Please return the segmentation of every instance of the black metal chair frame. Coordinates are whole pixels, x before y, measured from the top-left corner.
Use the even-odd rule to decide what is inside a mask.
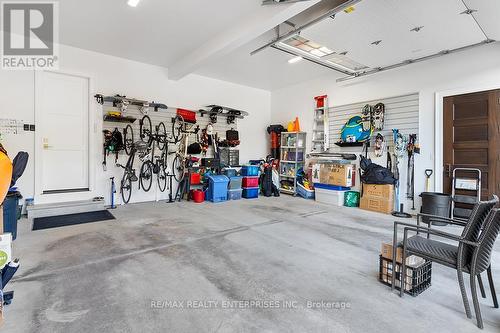
[[[427,258],[440,264],[456,269],[461,293],[467,318],[472,318],[465,287],[463,272],[470,273],[471,282],[471,290],[478,327],[483,328],[483,324],[477,297],[476,283],[475,279],[477,278],[482,296],[484,299],[486,296],[480,274],[483,270],[477,271],[478,250],[486,235],[481,231],[489,230],[491,224],[495,222],[495,218],[499,218],[500,214],[498,209],[493,209],[494,204],[498,202],[496,195],[492,201],[482,203],[491,205],[491,209],[488,209],[488,214],[483,220],[482,225],[478,226],[481,230],[476,242],[469,240],[464,237],[437,230],[430,228],[433,221],[445,222],[467,228],[468,223],[474,222],[474,218],[481,218],[478,216],[471,216],[469,220],[445,218],[426,214],[418,214],[417,219],[417,225],[409,223],[395,221],[394,226],[393,251],[393,267],[396,268],[396,251],[398,246],[403,248],[401,268],[401,282],[400,297],[404,294],[406,280],[404,277],[406,273],[406,256],[412,253],[407,249],[408,232],[416,232],[417,236],[421,232],[427,235],[428,240],[432,235],[454,241],[459,242],[457,257],[457,264],[454,266],[431,257]],[[495,309],[499,308],[492,276],[490,263],[488,256],[487,275]],[[469,246],[469,250],[473,250],[470,263],[463,263],[465,245]],[[398,226],[404,226],[404,235],[402,244],[397,242],[397,230]],[[428,217],[428,227],[420,226],[420,221],[421,217]],[[392,289],[394,289],[396,274],[392,273]],[[479,214],[479,203],[472,214]],[[483,252],[481,260],[485,261]],[[416,254],[421,256],[421,252]]]

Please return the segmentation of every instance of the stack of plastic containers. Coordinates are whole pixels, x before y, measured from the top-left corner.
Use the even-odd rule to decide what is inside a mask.
[[[233,177],[229,177],[228,198],[228,200],[238,200],[242,198],[242,181],[243,177],[239,176],[231,176]]]
[[[259,166],[255,165],[247,165],[242,167],[241,172],[242,177],[243,175],[242,184],[243,191],[242,194],[243,198],[249,199],[258,198],[259,190]]]

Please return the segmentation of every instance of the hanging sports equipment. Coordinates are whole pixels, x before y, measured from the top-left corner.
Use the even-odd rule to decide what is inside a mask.
[[[399,130],[394,130],[392,131],[396,131],[395,137],[394,148],[394,152],[397,159],[400,159],[404,157],[407,150],[408,139],[400,133],[399,134]]]
[[[385,117],[385,105],[382,103],[377,103],[373,108],[372,117],[373,121],[372,122],[374,129],[379,131],[383,130]]]
[[[398,129],[393,129],[394,153],[394,177],[396,180],[395,187],[396,185],[395,198],[395,209],[391,214],[396,217],[406,218],[410,218],[412,216],[409,214],[404,212],[404,208],[403,204],[400,204],[399,195],[400,193],[399,188],[400,190],[399,159],[403,158],[406,151],[406,141],[403,135],[399,131]]]
[[[407,198],[412,200],[412,210],[415,210],[414,204],[415,200],[414,195],[414,163],[415,147],[417,136],[416,134],[410,134],[407,146],[408,157],[408,161],[407,184]]]
[[[375,145],[374,152],[376,157],[382,157],[386,146],[386,144],[384,136],[380,133],[379,132],[376,136],[375,141]]]
[[[367,141],[370,137],[372,133],[372,129],[370,127],[367,131],[363,128],[362,119],[360,116],[351,117],[343,127],[341,131],[341,138],[342,142],[362,142]]]
[[[363,107],[362,112],[362,121],[363,127],[364,129],[368,129],[373,127],[373,108],[371,105],[367,104]]]
[[[110,130],[103,130],[104,137],[103,152],[104,157],[102,163],[104,171],[106,171],[106,160],[109,153],[115,153],[115,163],[118,159],[118,152],[124,149],[123,137],[121,132],[116,128],[111,132]]]

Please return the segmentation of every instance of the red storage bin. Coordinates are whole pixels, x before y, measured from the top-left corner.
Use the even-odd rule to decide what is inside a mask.
[[[203,190],[199,190],[200,189],[196,190],[191,190],[191,194],[192,200],[196,203],[201,203],[205,201],[205,193]]]
[[[259,177],[243,177],[242,186],[244,188],[252,188],[259,187]]]
[[[191,173],[190,184],[193,185],[197,185],[201,183],[201,175],[198,173]]]
[[[181,116],[184,120],[186,122],[192,123],[196,123],[196,112],[189,110],[177,108],[177,115]]]

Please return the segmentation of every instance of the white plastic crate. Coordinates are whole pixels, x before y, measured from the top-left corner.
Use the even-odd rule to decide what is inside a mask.
[[[315,188],[315,200],[318,202],[335,206],[343,206],[345,193],[346,191],[330,190],[318,188]]]

